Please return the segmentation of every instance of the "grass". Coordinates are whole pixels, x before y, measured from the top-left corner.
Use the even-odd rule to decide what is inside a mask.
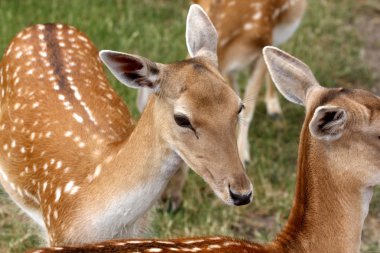
[[[255,185],[256,197],[254,204],[240,208],[226,206],[218,200],[207,185],[199,177],[192,173],[184,191],[184,200],[183,207],[175,213],[165,212],[161,210],[154,211],[154,220],[150,235],[161,237],[191,236],[217,234],[230,235],[262,242],[270,240],[279,230],[289,214],[294,189],[296,154],[298,137],[304,113],[303,108],[291,104],[282,99],[285,118],[278,121],[272,121],[266,116],[265,107],[260,99],[250,134],[251,151],[252,161],[248,167],[248,172]],[[15,34],[26,26],[37,23],[58,22],[71,24],[79,28],[89,36],[100,49],[109,49],[123,51],[142,55],[153,60],[166,63],[182,59],[187,55],[184,37],[188,1],[152,0],[83,0],[79,1],[19,0],[10,1],[0,0],[0,53],[4,52],[7,45]],[[322,84],[330,86],[348,86],[369,88],[371,84],[370,74],[359,58],[361,44],[352,24],[358,4],[351,0],[333,1],[310,1],[308,10],[302,25],[296,34],[283,48],[300,58],[308,64]],[[38,246],[41,240],[38,231],[0,189],[0,252],[23,252],[25,249]],[[367,228],[364,232],[362,252],[380,252],[379,238],[380,231]],[[109,76],[113,86],[126,101],[136,117],[135,99],[136,91],[124,88]],[[380,223],[380,192],[376,191],[370,210],[370,216],[374,217],[374,222]]]

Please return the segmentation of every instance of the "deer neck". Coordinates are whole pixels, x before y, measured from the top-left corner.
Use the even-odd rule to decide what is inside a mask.
[[[312,141],[308,129],[306,123],[302,131],[298,156],[297,185],[291,213],[286,226],[273,243],[269,247],[271,252],[360,252],[361,236],[364,220],[368,213],[369,204],[372,194],[372,189],[363,189],[358,186],[356,187],[355,182],[347,182],[344,173],[344,162],[338,164],[330,158],[328,152],[319,144]]]
[[[145,110],[128,140],[124,143],[116,154],[115,163],[128,164],[128,169],[126,166],[120,167],[120,173],[129,178],[133,175],[138,176],[134,179],[139,185],[149,177],[166,181],[174,174],[179,164],[182,160],[181,159],[172,148],[169,143],[164,140],[163,135],[164,129],[163,131],[159,118],[157,121],[156,110],[156,96],[152,95]]]
[[[88,231],[101,231],[96,240],[104,240],[121,237],[130,236],[138,236],[141,232],[136,222],[149,210],[164,188],[171,177],[178,168],[181,159],[162,138],[162,134],[154,116],[155,98],[151,98],[146,108],[134,130],[127,141],[119,145],[113,153],[106,158],[102,165],[104,169],[99,177],[95,179],[89,189],[92,203],[97,202],[97,206],[93,210],[89,210],[89,216],[92,221],[93,227]],[[126,231],[122,234],[114,234],[115,231]]]
[[[119,150],[115,153],[113,162],[116,166],[115,170],[110,177],[113,178],[115,177],[120,178],[120,184],[128,183],[127,189],[134,188],[141,186],[147,187],[151,182],[154,186],[156,182],[164,187],[167,182],[177,169],[181,159],[164,139],[162,136],[162,128],[156,120],[155,111],[156,98],[152,95],[150,100],[137,125],[127,141],[121,145]],[[157,189],[157,195],[163,189]],[[116,189],[123,189],[123,187],[120,188],[116,187]]]

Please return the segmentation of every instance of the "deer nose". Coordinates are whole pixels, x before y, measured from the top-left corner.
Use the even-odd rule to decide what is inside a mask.
[[[237,206],[245,205],[251,203],[252,191],[247,194],[244,194],[234,193],[232,189],[229,186],[229,192],[231,197],[233,201],[233,204]]]

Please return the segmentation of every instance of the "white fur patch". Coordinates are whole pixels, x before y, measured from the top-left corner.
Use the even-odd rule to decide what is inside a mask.
[[[143,184],[133,189],[126,187],[125,191],[116,196],[108,203],[106,208],[102,209],[95,213],[86,213],[80,216],[85,217],[89,220],[82,222],[86,222],[86,228],[82,238],[78,238],[78,240],[103,240],[122,236],[125,237],[139,236],[139,228],[136,227],[138,219],[142,217],[151,207],[159,196],[170,178],[175,172],[181,159],[178,155],[173,152],[166,160],[158,170],[160,175],[149,179],[145,180]],[[98,233],[94,235],[94,231],[98,231]]]

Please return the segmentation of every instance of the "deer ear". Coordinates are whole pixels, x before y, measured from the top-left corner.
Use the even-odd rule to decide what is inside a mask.
[[[328,106],[321,106],[317,107],[311,120],[309,124],[310,133],[316,138],[322,140],[329,141],[333,141],[339,139],[342,135],[346,125],[347,119],[347,114],[345,110],[341,108],[327,105]]]
[[[216,66],[218,65],[217,61],[217,32],[211,21],[202,7],[196,4],[192,4],[190,8],[187,18],[186,31],[186,42],[188,50],[189,55],[192,57],[202,56],[208,59]]]
[[[305,105],[307,94],[312,88],[320,87],[312,72],[306,64],[296,58],[277,48],[270,46],[268,46],[263,49],[263,55],[269,72],[275,85],[285,98],[291,102],[302,105]]]
[[[159,65],[149,60],[139,56],[118,52],[107,50],[101,50],[99,55],[101,59],[111,72],[120,82],[129,87],[136,88],[143,88],[158,89],[159,84],[158,82],[160,71]]]

